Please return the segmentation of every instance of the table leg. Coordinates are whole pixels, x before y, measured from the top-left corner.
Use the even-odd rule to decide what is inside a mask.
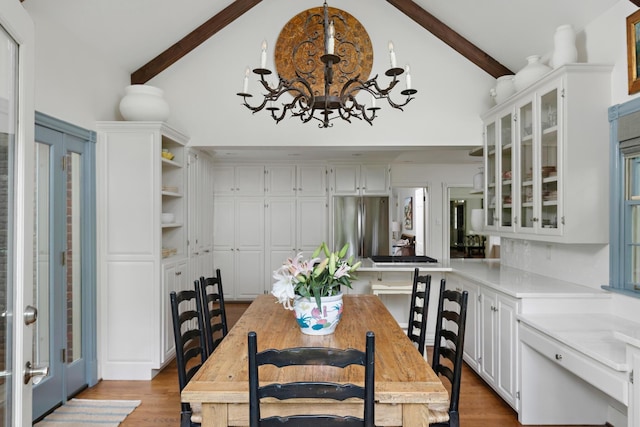
[[[429,413],[427,404],[412,404],[404,403],[403,406],[403,427],[429,427]]]
[[[227,404],[202,403],[202,422],[201,427],[228,427],[227,410]]]

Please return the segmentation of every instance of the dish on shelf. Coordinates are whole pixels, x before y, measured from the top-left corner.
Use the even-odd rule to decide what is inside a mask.
[[[162,153],[161,154],[162,157],[168,160],[173,160],[175,156],[174,154],[170,152],[166,149],[163,149]]]
[[[173,223],[175,219],[175,215],[172,213],[162,213],[161,216],[161,222],[164,223],[162,224]]]
[[[177,254],[177,248],[162,248],[162,258],[166,258],[174,255]]]
[[[504,171],[503,174],[503,179],[511,179],[512,177],[512,173],[509,169],[509,171]]]
[[[543,166],[541,169],[543,178],[549,177],[551,173],[557,173],[556,170],[556,166]]]

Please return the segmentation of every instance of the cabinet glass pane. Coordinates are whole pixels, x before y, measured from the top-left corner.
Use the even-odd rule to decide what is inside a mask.
[[[540,186],[541,226],[544,228],[557,228],[558,224],[558,169],[559,165],[558,158],[558,128],[557,123],[558,101],[558,90],[555,89],[541,96],[540,105],[540,120],[541,138],[540,157],[541,161],[540,178]]]
[[[500,225],[507,227],[512,225],[513,218],[512,205],[512,153],[512,115],[508,114],[500,119],[500,147],[501,191],[501,206]]]
[[[519,223],[520,227],[525,228],[533,227],[534,223],[534,178],[533,174],[534,160],[533,133],[533,106],[531,102],[519,108],[519,121],[520,155],[520,209],[520,216]]]
[[[493,226],[496,215],[496,198],[497,194],[496,179],[496,123],[490,123],[486,128],[485,134],[487,151],[486,158],[487,163],[485,168],[486,172],[487,187],[486,191],[487,199],[487,207],[486,222],[488,226]]]

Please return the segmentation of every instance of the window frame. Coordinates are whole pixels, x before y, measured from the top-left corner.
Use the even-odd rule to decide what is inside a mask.
[[[640,112],[640,98],[636,98],[625,103],[616,105],[609,108],[610,135],[610,261],[609,284],[601,287],[609,291],[620,293],[640,299],[640,290],[634,290],[630,279],[632,261],[631,252],[631,240],[632,222],[630,213],[634,206],[640,205],[640,201],[626,199],[627,182],[627,160],[631,153],[640,156],[640,126],[636,135],[629,137],[620,135],[619,122],[623,117]],[[633,144],[633,148],[626,147],[623,142],[638,139],[637,144]],[[619,141],[623,137],[624,141]]]

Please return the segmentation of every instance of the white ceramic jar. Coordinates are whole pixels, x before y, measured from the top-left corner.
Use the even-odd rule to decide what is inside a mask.
[[[526,58],[527,62],[526,66],[516,73],[514,81],[515,87],[517,91],[522,90],[539,79],[550,71],[552,68],[542,63],[540,55],[532,55]]]
[[[572,26],[567,24],[568,25],[562,25],[557,28],[554,35],[554,51],[551,60],[551,65],[556,68],[569,63],[573,63],[577,62],[576,36]]]
[[[163,90],[157,87],[141,84],[127,86],[125,89],[125,95],[122,99],[119,105],[120,112],[125,120],[130,121],[166,121],[169,116],[170,111],[168,103],[163,99]]]
[[[496,104],[500,104],[505,100],[512,95],[516,93],[514,82],[514,75],[505,75],[497,78],[497,82],[494,93],[495,94],[494,99]]]

